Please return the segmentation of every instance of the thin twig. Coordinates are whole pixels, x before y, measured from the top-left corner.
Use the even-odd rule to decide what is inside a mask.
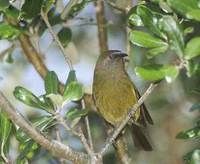
[[[93,152],[90,148],[90,146],[89,146],[85,137],[83,133],[81,128],[79,127],[78,126],[78,131],[77,131],[74,129],[69,127],[66,122],[63,118],[63,117],[58,114],[55,116],[56,119],[59,123],[60,124],[65,128],[65,130],[70,132],[74,135],[80,138],[81,141],[86,150],[87,153],[91,156],[93,156],[94,153]]]
[[[107,37],[106,24],[104,10],[104,4],[103,0],[97,0],[96,5],[96,16],[98,29],[98,33],[99,43],[100,53],[101,55],[108,50]]]
[[[80,1],[78,0],[70,0],[63,10],[61,14],[61,19],[63,19],[63,20],[67,18],[72,7],[73,6]]]
[[[115,5],[117,4],[109,0],[104,0],[105,2],[115,9],[120,11],[121,12],[126,13],[127,10],[117,5]]]
[[[0,106],[3,112],[4,111],[7,115],[7,116],[11,121],[19,126],[27,135],[34,140],[44,148],[48,150],[53,155],[59,158],[63,158],[71,161],[74,163],[84,164],[88,162],[89,160],[89,156],[84,153],[77,152],[72,149],[68,146],[63,144],[58,141],[54,140],[50,140],[48,139],[39,132],[32,126],[30,122],[27,122],[23,116],[15,110],[15,109],[10,103],[1,91],[0,92]]]
[[[136,113],[138,109],[143,103],[146,99],[152,92],[154,89],[158,84],[154,84],[152,83],[142,96],[138,101],[131,109],[128,115],[127,116],[121,123],[114,131],[111,137],[107,139],[109,140],[107,142],[105,145],[99,153],[99,155],[103,155],[106,151],[110,145],[111,145],[121,132],[128,122],[132,116]]]
[[[62,44],[58,38],[58,37],[53,30],[49,22],[47,14],[45,13],[41,10],[41,15],[44,21],[48,28],[48,29],[52,36],[55,41],[61,50],[63,54],[70,69],[71,70],[73,70],[73,66],[71,60],[66,53],[66,52],[63,46],[62,45]]]
[[[92,138],[90,126],[88,116],[85,117],[85,122],[87,131],[88,139],[91,150],[94,151]],[[83,98],[81,101],[82,108],[84,109],[85,107],[85,102]]]

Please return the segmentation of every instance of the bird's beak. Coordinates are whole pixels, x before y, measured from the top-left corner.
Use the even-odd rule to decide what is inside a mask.
[[[122,52],[118,50],[109,50],[108,53],[109,53],[114,57],[121,57],[122,58],[128,56],[127,54]]]

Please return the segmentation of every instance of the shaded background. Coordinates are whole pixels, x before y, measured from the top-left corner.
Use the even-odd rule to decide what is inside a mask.
[[[150,126],[148,129],[149,136],[155,151],[150,152],[146,152],[135,149],[131,139],[130,132],[127,132],[126,137],[129,144],[129,152],[134,163],[141,164],[178,164],[183,163],[182,158],[184,154],[196,147],[197,143],[195,140],[187,141],[175,139],[179,131],[192,127],[192,126],[199,113],[194,112],[189,112],[189,109],[193,103],[199,101],[199,95],[195,94],[191,89],[199,87],[200,77],[187,78],[183,70],[177,79],[172,83],[162,82],[155,90],[145,103],[154,120],[154,126]],[[66,49],[67,52],[73,61],[78,80],[83,84],[86,92],[91,93],[93,74],[95,63],[99,54],[96,22],[94,5],[91,2],[77,17],[67,24],[72,30],[73,40]],[[32,115],[41,114],[39,110],[25,106],[14,98],[13,93],[14,88],[19,85],[27,88],[37,95],[44,94],[44,86],[43,81],[33,67],[23,55],[22,51],[19,47],[14,50],[12,56],[15,62],[11,64],[7,63],[1,58],[0,69],[0,88],[5,94],[12,104],[27,117],[31,117]],[[56,72],[60,80],[64,83],[67,77],[69,69],[59,49],[53,41],[51,35],[46,31],[39,41],[39,49],[48,68]],[[117,49],[126,52],[127,47],[126,24],[125,16],[106,5],[106,18],[108,23],[107,28],[109,49]],[[132,46],[129,56],[130,61],[128,65],[128,71],[130,75],[140,92],[143,93],[149,84],[136,76],[134,72],[134,66],[148,62],[144,55],[145,51],[137,47]],[[90,113],[89,117],[91,124],[93,138],[95,145],[95,149],[98,150],[102,147],[106,137],[104,129],[105,127],[101,119],[97,117],[95,113]],[[63,133],[67,143],[78,149],[82,149],[80,142],[72,136]],[[57,163],[49,157],[41,155],[46,151],[41,151],[40,155],[34,158],[40,159],[32,163]],[[105,163],[117,163],[112,147],[105,157]],[[170,54],[153,59],[161,63],[168,61],[174,61],[173,56]],[[11,45],[8,41],[0,40],[0,50],[1,52]],[[12,144],[13,149],[10,154],[15,159],[16,155],[17,142],[13,137]],[[57,31],[61,28],[57,26],[53,29]]]

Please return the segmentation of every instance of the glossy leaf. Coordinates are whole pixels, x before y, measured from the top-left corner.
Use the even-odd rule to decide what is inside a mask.
[[[187,44],[184,53],[185,51],[185,59],[186,59],[188,60],[193,58],[199,55],[200,55],[200,37],[195,37],[191,39]]]
[[[59,83],[58,78],[55,72],[53,71],[49,71],[46,76],[45,79],[45,88],[46,94],[52,94],[50,93],[54,94],[57,94],[58,92]]]
[[[0,109],[0,126],[1,130],[0,135],[0,139],[1,145],[0,143],[1,147],[0,156],[2,156],[5,161],[7,161],[7,156],[6,158],[7,154],[6,156],[7,153],[6,150],[7,152],[6,148],[8,147],[9,142],[8,140],[11,134],[12,125],[12,121],[11,123],[10,119],[7,118],[6,114],[2,111]]]
[[[31,19],[35,17],[40,14],[40,13],[42,6],[43,0],[25,0],[25,1],[22,7],[20,15],[21,17],[27,19]]]
[[[176,137],[176,138],[181,139],[190,139],[200,137],[200,127],[195,127],[181,132],[179,133],[178,134]]]
[[[75,81],[73,81],[69,83],[66,88],[63,95],[64,103],[65,104],[69,102],[70,101],[76,101],[81,99],[84,93],[83,94],[83,90],[82,85]]]
[[[134,30],[130,32],[129,35],[129,40],[134,44],[141,47],[149,48],[162,47],[167,46],[167,44],[163,41],[162,40],[147,33],[140,31]]]
[[[67,47],[68,43],[72,40],[72,32],[70,28],[66,27],[64,28],[62,28],[58,33],[58,35],[59,39],[64,47]]]
[[[163,36],[163,35],[158,27],[158,16],[157,18],[150,9],[143,5],[139,5],[137,8],[137,13],[140,17],[141,18],[143,23],[146,28],[155,34],[159,36]]]
[[[22,87],[18,87],[20,86],[16,87],[13,93],[16,98],[17,99],[25,104],[30,106],[33,107],[37,108],[46,109],[46,105],[37,98],[33,93],[26,89]]]
[[[10,6],[8,5],[10,5],[8,0],[0,0],[0,11],[6,11],[4,10]]]
[[[169,42],[169,47],[176,52],[179,57],[181,57],[183,56],[184,46],[184,42],[183,33],[180,27],[179,28],[179,24],[176,21],[172,16],[163,16],[162,20],[161,18],[159,24],[160,24],[160,28],[164,31],[163,32],[167,34]]]
[[[128,19],[128,21],[129,25],[134,26],[143,26],[143,23],[140,17],[139,15],[138,17],[138,15],[134,13],[135,14],[131,14]]]
[[[167,82],[171,82],[178,76],[179,72],[179,71],[175,66],[167,65],[151,64],[141,67],[136,67],[135,71],[137,75],[144,79],[145,80],[156,81],[161,80],[165,78]]]
[[[166,45],[164,46],[162,46],[150,49],[147,54],[147,57],[150,58],[154,57],[165,52],[168,48],[168,46]]]
[[[189,12],[186,14],[187,18],[192,19],[199,21],[200,21],[200,7],[199,9],[193,10]]]
[[[73,108],[69,110],[66,115],[67,118],[73,120],[79,117],[81,117],[87,115],[88,111],[87,109],[81,109]]]
[[[71,70],[68,75],[67,82],[66,80],[65,87],[70,83],[74,81],[77,81],[76,74],[75,75],[75,70]]]
[[[199,20],[199,16],[197,15],[193,15],[195,14],[199,14],[199,10],[200,10],[198,6],[198,1],[196,0],[188,0],[190,1],[186,0],[167,0],[167,3],[176,11],[180,14],[187,17],[187,18],[192,19]]]
[[[0,23],[0,39],[7,39],[12,40],[18,37],[22,32],[22,31],[15,27],[5,23]]]
[[[45,97],[48,97],[51,101],[52,103],[53,101],[54,106],[57,107],[61,107],[63,103],[63,101],[64,101],[62,96],[59,94],[50,94]]]

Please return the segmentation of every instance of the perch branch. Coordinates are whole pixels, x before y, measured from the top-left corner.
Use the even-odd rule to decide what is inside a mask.
[[[51,140],[51,141],[45,137],[33,127],[30,123],[26,121],[22,115],[15,110],[15,109],[6,98],[2,92],[0,90],[0,106],[2,110],[6,113],[8,117],[12,122],[17,124],[20,128],[34,140],[44,148],[48,150],[51,154],[59,158],[63,158],[71,161],[74,163],[83,164],[88,162],[89,160],[89,156],[83,153],[74,151],[70,147],[63,144],[55,140]]]

